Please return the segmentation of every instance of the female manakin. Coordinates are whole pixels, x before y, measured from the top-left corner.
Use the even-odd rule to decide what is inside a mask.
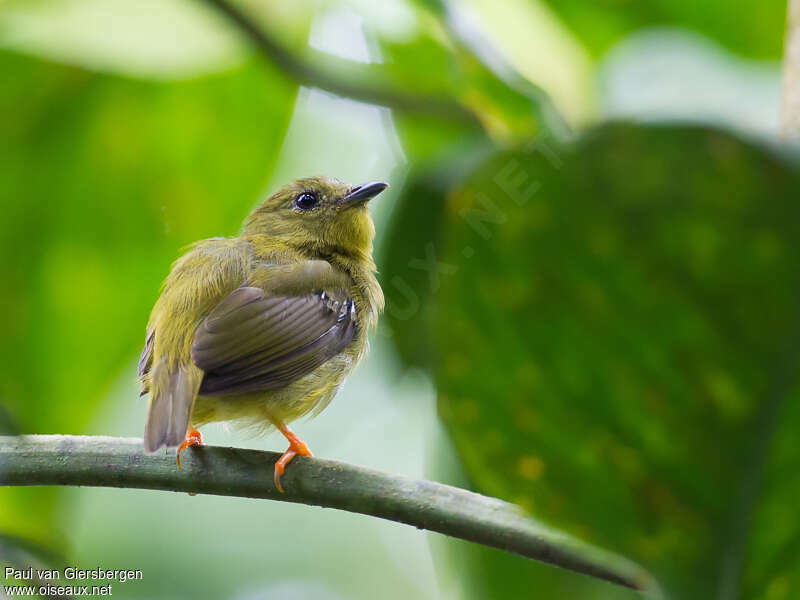
[[[308,413],[317,414],[327,405],[368,348],[367,334],[376,324],[384,303],[371,251],[375,231],[366,203],[388,186],[380,181],[354,186],[327,177],[310,177],[286,185],[265,200],[246,218],[240,236],[199,241],[174,263],[151,314],[138,370],[143,392],[151,394],[144,434],[144,449],[151,453],[164,446],[179,446],[177,460],[180,467],[180,451],[203,440],[196,428],[206,423],[230,420],[245,426],[276,427],[289,440],[289,448],[275,464],[274,482],[282,493],[280,477],[295,455],[311,456],[310,450],[286,425]]]

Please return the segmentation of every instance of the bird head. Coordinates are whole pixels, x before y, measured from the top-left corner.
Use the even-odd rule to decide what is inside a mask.
[[[302,252],[314,255],[337,253],[358,256],[370,256],[375,229],[367,208],[368,201],[387,188],[388,184],[381,182],[372,182],[361,185],[346,184],[338,180],[321,176],[297,180],[280,188],[260,204],[245,220],[244,235],[269,235]]]

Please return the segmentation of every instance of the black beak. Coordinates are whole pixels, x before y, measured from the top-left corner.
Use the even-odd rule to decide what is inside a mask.
[[[376,196],[390,185],[384,182],[371,182],[362,185],[356,186],[350,190],[346,196],[341,200],[341,205],[346,206],[353,206],[361,204]]]

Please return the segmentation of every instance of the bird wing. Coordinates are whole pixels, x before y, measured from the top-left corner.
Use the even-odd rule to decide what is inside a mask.
[[[191,350],[192,361],[205,372],[199,393],[208,397],[255,392],[283,387],[310,373],[343,350],[353,339],[356,333],[355,306],[353,299],[335,301],[324,292],[298,296],[268,295],[260,287],[242,286],[232,292],[210,312],[197,329]]]

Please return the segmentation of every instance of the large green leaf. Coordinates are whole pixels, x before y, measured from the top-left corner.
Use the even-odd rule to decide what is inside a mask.
[[[793,510],[800,495],[798,427],[798,292],[800,288],[800,175],[783,159],[722,132],[704,129],[612,125],[593,132],[567,152],[544,145],[496,155],[448,195],[437,239],[438,285],[429,308],[440,410],[469,476],[481,491],[514,500],[549,522],[640,561],[662,579],[675,598],[709,598],[719,591],[743,586],[745,598],[791,598],[800,594],[800,522]],[[394,256],[393,265],[410,258]]]
[[[666,26],[683,27],[708,36],[718,41],[737,54],[750,57],[776,59],[782,56],[782,43],[787,3],[782,0],[768,0],[750,3],[745,7],[739,3],[716,0],[698,2],[690,0],[653,0],[646,2],[639,0],[546,0],[551,9],[572,29],[591,52],[601,54],[623,36],[643,27]]]

